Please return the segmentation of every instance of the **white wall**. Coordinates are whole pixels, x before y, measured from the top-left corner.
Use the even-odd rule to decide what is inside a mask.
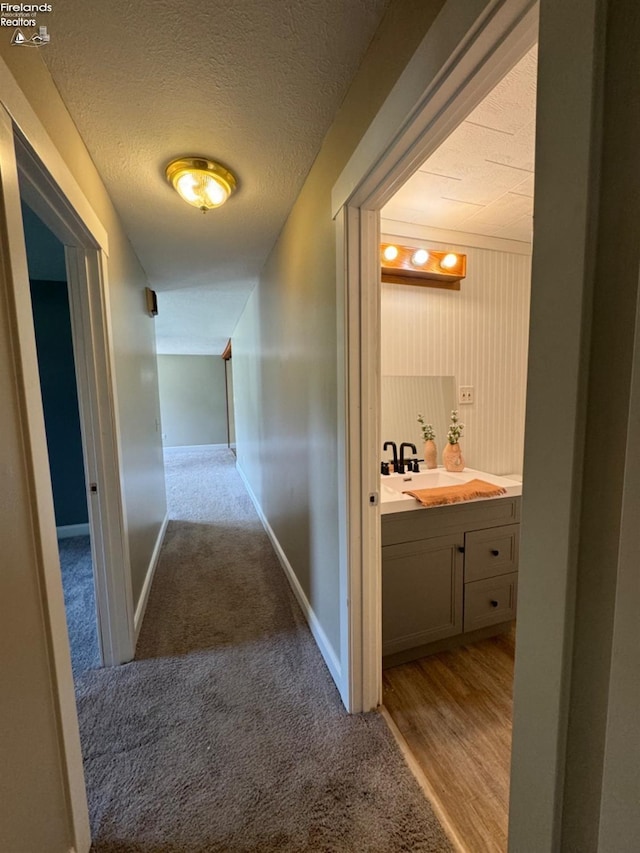
[[[449,250],[467,253],[467,274],[458,292],[435,288],[383,283],[381,303],[381,354],[383,375],[454,375],[457,384],[474,386],[475,404],[458,406],[460,419],[466,425],[461,444],[467,466],[497,474],[522,473],[530,288],[530,256],[524,254],[425,241],[394,236],[395,242],[441,250]],[[440,455],[446,441],[446,435],[438,435],[436,439]]]
[[[163,442],[164,446],[184,446],[218,444],[226,444],[228,439],[226,409],[225,363],[220,356],[193,355],[158,355],[158,372]]]

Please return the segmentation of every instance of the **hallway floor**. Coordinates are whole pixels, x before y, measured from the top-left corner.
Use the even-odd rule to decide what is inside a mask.
[[[225,450],[204,447],[172,449],[166,454],[170,520],[134,662],[121,667],[90,672],[78,680],[78,704],[95,853],[291,853],[296,850],[317,853],[422,853],[452,849],[379,714],[347,715],[235,467],[233,455]]]

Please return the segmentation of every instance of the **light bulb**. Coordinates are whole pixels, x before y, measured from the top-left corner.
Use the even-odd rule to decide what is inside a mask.
[[[450,269],[456,266],[458,262],[458,256],[453,253],[447,253],[441,262],[441,267],[446,269]]]
[[[199,199],[196,191],[197,187],[197,181],[191,173],[185,173],[177,180],[177,188],[183,198],[192,204],[197,203]]]
[[[396,259],[398,255],[398,250],[396,246],[390,245],[385,248],[383,255],[384,259],[388,261],[392,261]]]
[[[226,200],[227,194],[224,188],[213,178],[208,178],[205,184],[204,190],[209,200],[214,206],[218,206]]]
[[[423,249],[419,249],[412,255],[411,261],[414,266],[422,266],[428,261],[429,257],[429,252]]]

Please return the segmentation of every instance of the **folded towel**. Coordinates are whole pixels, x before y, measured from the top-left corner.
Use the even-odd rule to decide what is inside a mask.
[[[466,483],[458,485],[404,491],[403,493],[415,497],[424,507],[429,507],[456,503],[479,498],[488,498],[506,494],[506,489],[479,479],[474,479]]]

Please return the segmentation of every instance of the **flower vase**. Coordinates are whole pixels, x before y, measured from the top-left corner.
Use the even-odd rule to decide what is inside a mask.
[[[448,442],[445,446],[443,453],[443,463],[446,470],[450,472],[459,472],[463,470],[465,466],[464,461],[459,444],[457,443],[453,444]]]
[[[437,450],[435,442],[432,439],[425,441],[424,448],[424,458],[427,469],[433,469],[437,468]]]

